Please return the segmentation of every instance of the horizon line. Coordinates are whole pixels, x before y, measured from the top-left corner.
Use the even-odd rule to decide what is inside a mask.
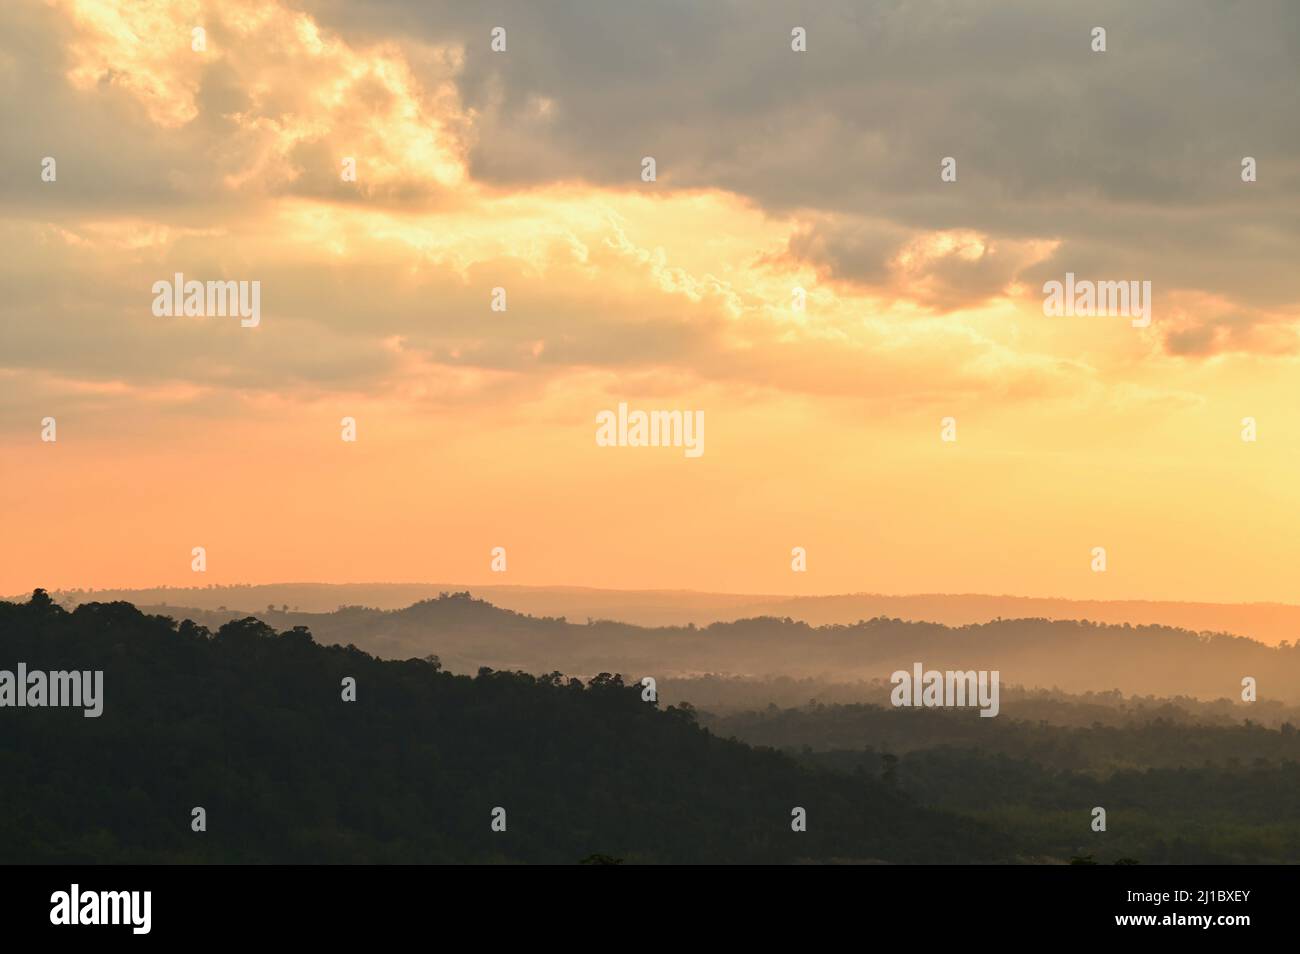
[[[50,593],[143,592],[152,590],[195,591],[223,589],[252,589],[297,586],[331,588],[354,587],[426,587],[471,592],[476,589],[500,589],[546,591],[575,591],[610,594],[677,595],[762,600],[800,601],[858,597],[889,599],[970,599],[1009,600],[1087,604],[1170,604],[1190,606],[1268,606],[1300,609],[1300,603],[1277,599],[1242,601],[1205,599],[1194,600],[1152,597],[1123,597],[1119,598],[1044,596],[1009,593],[951,592],[935,591],[904,593],[888,593],[864,590],[798,594],[784,593],[738,592],[677,587],[608,587],[572,584],[466,583],[384,581],[364,581],[332,582],[299,580],[264,583],[241,582],[183,586],[164,584],[137,586],[71,587],[34,587]],[[0,600],[11,602],[31,597],[31,591],[0,596]]]

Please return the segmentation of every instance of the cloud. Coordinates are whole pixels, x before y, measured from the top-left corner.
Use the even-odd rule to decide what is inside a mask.
[[[1297,293],[1290,263],[1299,228],[1296,124],[1257,119],[1294,110],[1296,34],[1200,5],[1215,42],[1180,14],[1103,4],[1112,49],[1092,55],[1082,13],[1025,2],[988,9],[962,4],[616,4],[578,11],[566,5],[300,2],[147,3],[113,6],[54,0],[0,11],[5,111],[21,117],[0,156],[18,174],[0,181],[7,248],[2,366],[59,381],[114,382],[166,396],[182,385],[225,392],[315,396],[356,391],[459,402],[540,391],[561,377],[599,368],[825,396],[888,392],[890,402],[927,404],[940,394],[998,403],[1065,393],[1079,377],[1128,374],[1133,357],[1187,361],[1222,353],[1292,354]],[[1097,339],[1033,321],[1035,289],[1068,270],[1090,277],[1152,279],[1161,305],[1154,338]],[[156,320],[147,311],[151,283],[181,271],[189,277],[262,281],[268,316],[255,335],[218,323]],[[1237,164],[1246,152],[1261,157],[1261,182],[1241,184]],[[510,290],[506,316],[486,309],[490,288]],[[809,53],[789,50],[791,24],[808,28]],[[660,181],[639,181],[641,155],[657,156]],[[58,157],[58,184],[38,179],[42,155]],[[939,158],[958,158],[958,182],[939,182]],[[507,26],[509,52],[490,52],[489,29]],[[357,183],[338,175],[345,156],[357,159]],[[808,309],[791,309],[793,287],[808,290]],[[206,50],[190,48],[196,25],[206,29]]]
[[[821,280],[849,285],[897,300],[907,300],[939,312],[980,307],[992,299],[1009,294],[1026,269],[1052,256],[1057,243],[1050,240],[996,240],[974,230],[921,231],[904,229],[887,222],[852,220],[841,217],[829,217],[814,221],[791,236],[787,259],[812,265]]]
[[[388,0],[362,11],[341,0],[310,0],[305,7],[345,33],[367,37],[413,35],[425,42],[455,42],[466,51],[458,86],[476,127],[468,157],[474,178],[508,188],[578,180],[615,188],[631,188],[641,155],[655,155],[664,187],[734,191],[774,214],[838,215],[875,223],[877,234],[973,230],[997,243],[1055,241],[1057,274],[1083,258],[1101,274],[1156,280],[1162,287],[1226,296],[1245,306],[1280,307],[1300,300],[1288,263],[1300,234],[1300,131],[1293,92],[1300,83],[1300,8],[1281,0],[1242,8],[1206,0],[1092,4],[1086,9],[1024,0],[1005,4],[888,2],[884,3],[610,3],[593,12],[552,3],[475,6]],[[486,42],[494,24],[509,29],[509,52],[493,55]],[[1242,184],[1239,161],[1248,154],[1261,162],[1260,182]],[[791,53],[788,34],[795,23],[808,29],[808,53]],[[1107,53],[1090,51],[1090,30],[1101,23],[1110,31]],[[958,183],[939,183],[939,160],[958,158]],[[538,122],[529,104],[543,98],[554,107]]]

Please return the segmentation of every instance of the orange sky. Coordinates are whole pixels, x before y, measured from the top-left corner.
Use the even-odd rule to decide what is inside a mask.
[[[594,173],[563,133],[583,100],[506,59],[540,36],[520,28],[503,55],[489,51],[488,21],[446,34],[380,36],[332,19],[333,4],[55,2],[18,4],[0,15],[13,138],[2,233],[6,297],[0,355],[0,593],[63,587],[426,580],[759,592],[983,592],[1076,597],[1300,601],[1295,573],[1300,406],[1293,263],[1260,251],[1294,246],[1297,168],[1243,186],[1230,143],[1191,174],[1225,179],[1224,197],[1123,195],[1062,179],[1056,190],[980,194],[977,148],[956,184],[939,182],[938,155],[919,154],[907,198],[878,199],[786,194],[785,184],[846,176],[830,152],[782,144],[767,181],[740,179],[769,160],[760,148],[733,169],[649,134]],[[1154,323],[1145,329],[1120,318],[1045,318],[1040,284],[1066,272],[1156,281]],[[635,408],[704,411],[705,454],[694,460],[677,448],[597,447],[594,418],[624,400]],[[173,276],[261,281],[262,322],[153,316],[151,286]],[[1114,258],[1098,205],[1167,231],[1168,245],[1116,227]],[[750,134],[719,96],[713,138]],[[854,136],[867,179],[873,157],[905,147]],[[657,155],[658,181],[641,181],[641,156]],[[808,572],[791,572],[791,547],[808,548]],[[1236,237],[1244,250],[1239,268],[1219,267]],[[58,159],[57,182],[41,181],[41,157]],[[207,573],[190,570],[193,546],[207,548]],[[340,180],[342,158],[357,158],[358,182]],[[358,441],[340,440],[342,417],[357,419]],[[507,572],[489,570],[495,546],[507,548]],[[942,418],[956,418],[957,441],[940,441]],[[1245,416],[1258,419],[1258,441],[1240,439]],[[40,440],[44,417],[57,419],[57,442]],[[509,294],[505,313],[488,307],[495,286]],[[1090,569],[1096,546],[1107,548],[1107,572]],[[192,49],[194,25],[204,25],[206,49]]]

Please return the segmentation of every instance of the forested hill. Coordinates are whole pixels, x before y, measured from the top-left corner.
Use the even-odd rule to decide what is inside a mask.
[[[85,604],[69,614],[38,591],[29,603],[0,603],[0,671],[103,670],[102,715],[89,719],[77,708],[0,707],[0,862],[426,862],[481,861],[575,862],[595,856],[630,861],[728,862],[821,860],[984,861],[1005,859],[1011,848],[979,823],[919,808],[884,780],[802,766],[784,755],[717,738],[698,726],[691,710],[642,702],[642,689],[605,674],[588,682],[493,671],[470,677],[443,672],[435,658],[384,662],[353,647],[320,646],[305,627],[280,631],[249,617],[216,629],[144,614],[128,603]],[[791,831],[792,808],[807,810],[807,832]],[[505,808],[506,831],[492,831],[493,809]],[[356,679],[356,701],[343,701],[344,678]],[[205,811],[206,831],[191,830],[196,806]]]
[[[451,671],[473,673],[480,667],[540,672],[555,669],[588,676],[604,671],[665,677],[704,673],[832,678],[838,681],[888,679],[891,672],[919,661],[930,669],[999,670],[1004,685],[1061,689],[1073,693],[1118,690],[1126,694],[1239,700],[1244,676],[1257,680],[1260,702],[1300,703],[1300,645],[1267,646],[1250,638],[1167,627],[1102,624],[1083,620],[1003,619],[960,627],[879,617],[848,625],[813,626],[790,619],[760,617],[706,626],[639,627],[611,621],[534,617],[502,609],[459,592],[390,612],[353,605],[330,613],[297,613],[271,608],[261,617],[279,629],[307,625],[321,643],[352,644],[386,659],[437,654]],[[154,610],[201,621],[215,629],[231,615],[162,606]]]
[[[394,611],[440,594],[468,590],[496,606],[535,616],[612,619],[640,626],[699,626],[751,617],[791,618],[815,626],[842,624],[880,617],[930,621],[955,626],[1005,619],[1091,620],[1104,623],[1166,626],[1231,633],[1274,645],[1300,635],[1300,605],[1276,603],[1225,603],[1176,601],[1072,599],[964,594],[928,594],[894,595],[863,593],[812,596],[744,594],[673,590],[621,590],[566,586],[535,586],[492,583],[476,585],[447,583],[312,583],[240,584],[135,589],[51,590],[53,600],[70,609],[82,602],[128,601],[142,608],[161,605],[258,615],[269,605],[314,613],[330,612],[342,605],[360,605]]]

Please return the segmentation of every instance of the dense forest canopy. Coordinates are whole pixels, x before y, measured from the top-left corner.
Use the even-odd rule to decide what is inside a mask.
[[[0,654],[33,668],[104,671],[104,713],[96,720],[68,710],[1,709],[0,861],[574,862],[597,854],[629,861],[789,861],[838,858],[899,861],[996,860],[1007,853],[995,835],[973,821],[926,810],[882,781],[804,766],[784,755],[719,738],[698,726],[690,707],[662,707],[642,700],[642,688],[605,673],[589,681],[484,670],[473,678],[446,673],[435,659],[379,660],[353,647],[319,646],[304,628],[278,632],[255,618],[226,623],[218,630],[142,613],[128,603],[86,604],[68,613],[39,594],[27,604],[0,603]],[[191,831],[191,811],[198,805],[206,811],[207,831]],[[790,828],[793,807],[806,809],[807,832]],[[343,702],[341,686],[346,677],[356,679],[356,702]],[[506,809],[506,832],[492,831],[492,810]]]
[[[582,681],[539,666],[536,674],[483,668],[474,675],[449,673],[439,657],[474,634],[486,652],[541,654],[578,632],[618,630],[508,614],[466,596],[446,597],[389,617],[422,619],[419,656],[383,660],[352,645],[322,645],[302,623],[278,629],[252,616],[209,626],[142,612],[128,603],[86,603],[69,613],[39,591],[26,603],[0,602],[0,669],[102,671],[102,714],[88,719],[77,708],[0,709],[0,862],[799,862],[1200,861],[1300,861],[1300,741],[1289,708],[1275,702],[1256,721],[1235,702],[1011,689],[1001,716],[983,720],[973,711],[890,708],[880,681],[832,684],[808,676],[666,678],[658,700],[647,701],[638,670],[625,679],[607,670]],[[704,640],[749,632],[750,621],[691,634]],[[374,612],[354,607],[330,615],[361,628]],[[1097,805],[1110,813],[1105,833],[1089,828]],[[1004,637],[999,627],[975,627],[961,638]],[[192,830],[194,808],[203,807],[207,830]],[[789,630],[785,621],[757,621],[769,633]],[[796,808],[806,812],[806,832],[791,827]],[[505,831],[492,829],[497,808],[505,810]],[[911,631],[881,620],[885,633]]]

